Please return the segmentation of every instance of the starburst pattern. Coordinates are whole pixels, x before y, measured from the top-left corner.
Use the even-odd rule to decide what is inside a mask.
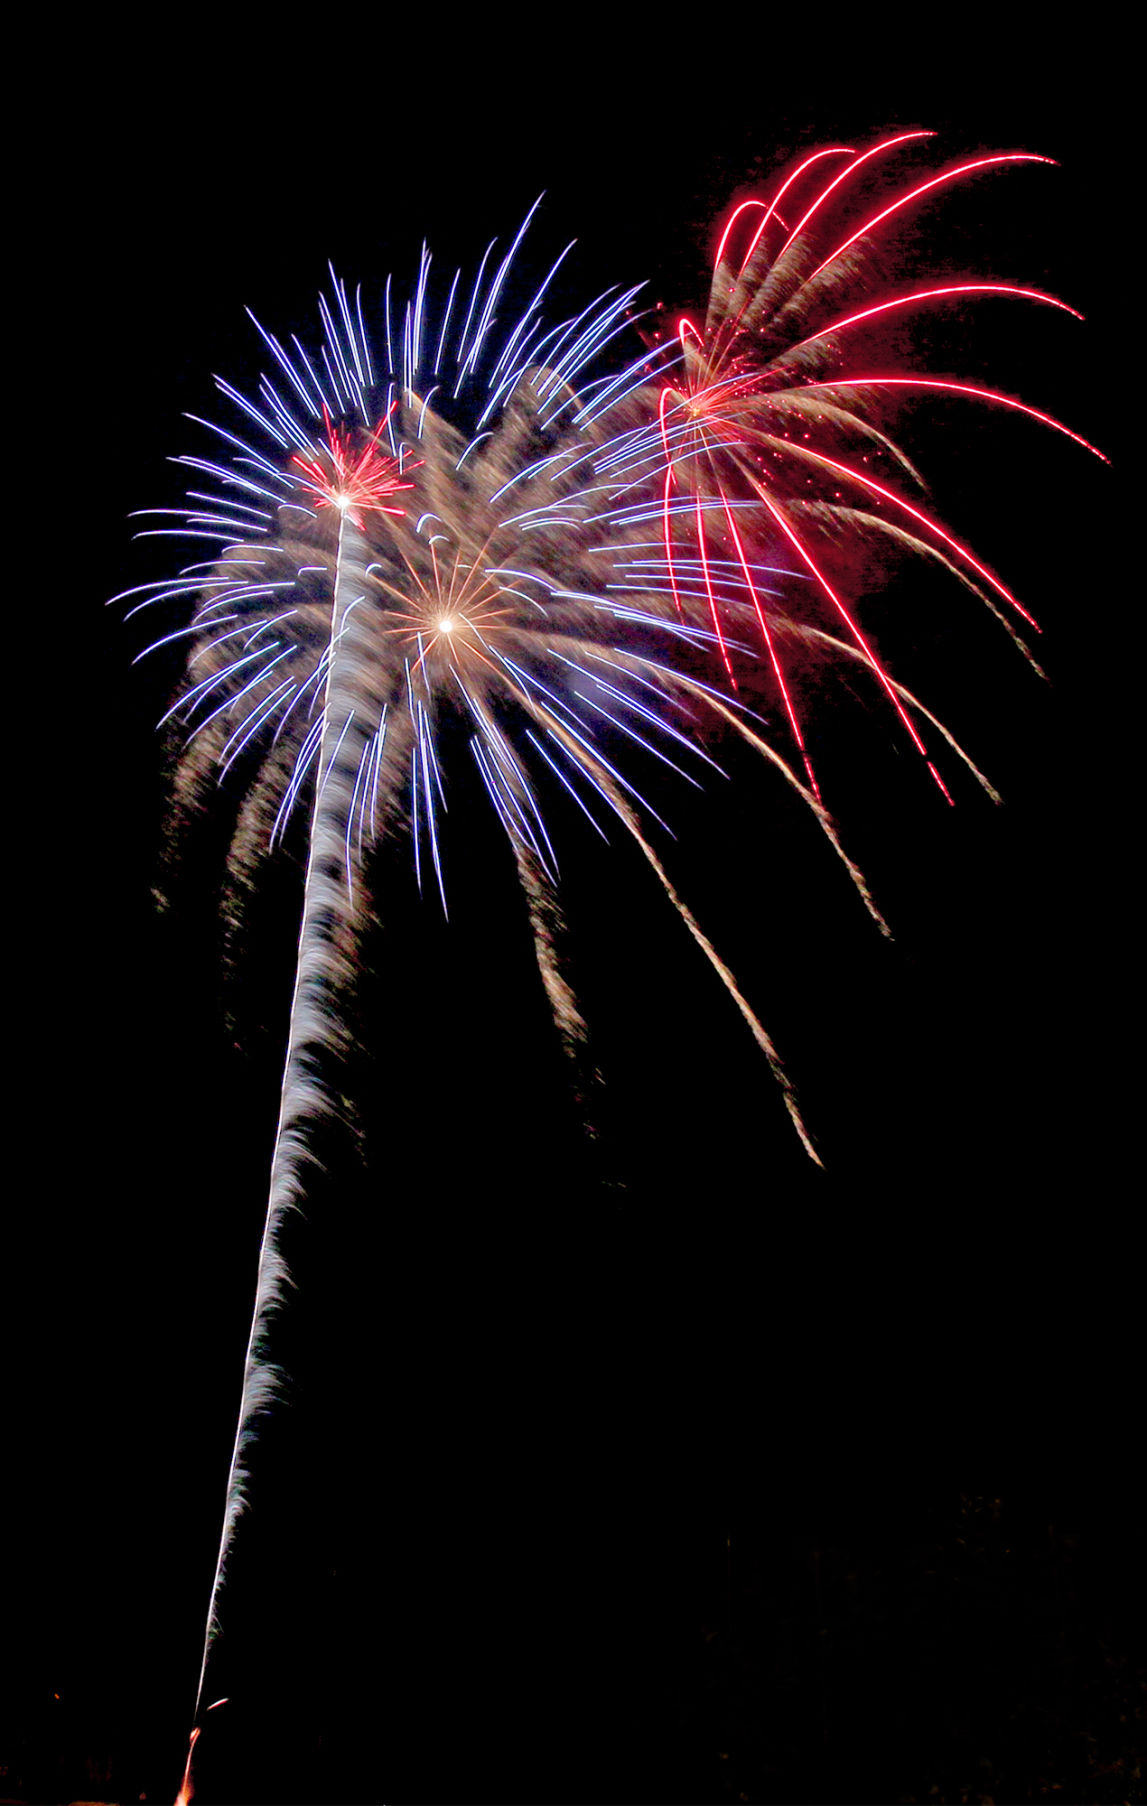
[[[325,444],[320,452],[308,459],[295,453],[290,461],[301,474],[301,487],[319,509],[329,507],[346,516],[360,532],[364,530],[364,514],[375,512],[401,518],[405,510],[386,501],[412,485],[402,474],[400,461],[383,452],[379,444],[393,412],[393,404],[357,453],[332,424],[324,402]]]

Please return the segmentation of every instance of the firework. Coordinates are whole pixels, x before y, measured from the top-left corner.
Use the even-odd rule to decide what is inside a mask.
[[[868,321],[979,294],[1063,308],[1052,296],[1000,282],[927,284],[889,295],[871,286],[868,254],[883,227],[938,188],[996,164],[1047,161],[1021,154],[967,161],[852,219],[864,171],[923,134],[914,132],[860,151],[834,145],[807,158],[768,195],[734,210],[719,241],[707,315],[666,324],[640,315],[641,286],[610,288],[578,313],[551,323],[543,309],[564,251],[508,326],[503,319],[528,218],[504,254],[492,242],[473,281],[435,281],[425,248],[408,302],[396,309],[388,281],[378,322],[368,336],[362,299],[333,274],[317,349],[280,341],[256,322],[268,361],[253,397],[218,383],[234,414],[227,426],[209,425],[214,451],[181,459],[195,480],[178,521],[153,530],[209,541],[211,555],[131,598],[138,609],[191,601],[191,620],[154,643],[187,642],[186,678],[168,716],[185,737],[175,779],[179,807],[190,808],[212,780],[232,781],[243,796],[230,858],[238,882],[250,882],[296,819],[307,823],[304,901],[269,1203],[200,1682],[201,1694],[227,1555],[244,1502],[250,1437],[276,1388],[268,1338],[284,1292],[283,1222],[302,1202],[315,1126],[332,1110],[323,1075],[365,920],[371,851],[384,835],[408,831],[417,881],[448,908],[443,841],[450,777],[443,760],[443,725],[462,722],[471,759],[512,849],[529,908],[538,965],[563,1043],[578,1059],[586,1031],[556,952],[558,862],[545,800],[560,797],[604,835],[612,820],[632,839],[765,1053],[802,1144],[817,1159],[788,1078],[755,1011],[673,884],[653,843],[658,809],[633,776],[653,763],[696,785],[714,768],[713,729],[744,739],[811,809],[876,922],[885,925],[825,809],[789,667],[794,651],[865,668],[937,785],[949,796],[933,736],[989,785],[948,732],[883,663],[821,548],[874,539],[937,561],[997,614],[1016,639],[1035,623],[1002,581],[902,488],[919,480],[882,417],[896,399],[935,390],[1007,407],[1077,437],[1031,408],[979,386],[866,369],[861,355]],[[774,731],[742,699],[749,672],[778,714]]]
[[[733,655],[725,640],[714,570],[724,564],[751,600],[779,699],[811,789],[821,795],[781,657],[783,641],[798,642],[865,664],[945,798],[952,799],[925,741],[926,723],[947,742],[994,797],[991,786],[941,724],[888,671],[861,627],[849,599],[827,575],[816,541],[879,538],[938,562],[990,609],[1029,656],[1013,622],[1037,623],[1003,582],[921,505],[899,492],[905,478],[919,490],[923,482],[905,452],[876,424],[874,413],[910,393],[956,395],[1018,411],[1103,456],[1060,422],[1005,395],[976,385],[865,369],[863,327],[890,315],[970,296],[1002,296],[1042,304],[1081,317],[1063,302],[1037,290],[999,282],[931,283],[855,305],[872,285],[868,267],[879,230],[934,191],[986,168],[1051,161],[1024,153],[979,157],[912,184],[893,199],[842,224],[839,210],[853,200],[861,170],[930,132],[890,137],[860,154],[842,146],[818,151],[798,165],[768,201],[747,201],[732,212],[718,245],[708,310],[702,328],[684,315],[677,324],[680,366],[663,385],[658,403],[663,451],[663,538],[665,563],[675,598],[680,601],[681,540],[688,534],[727,679],[735,684]],[[759,607],[745,548],[770,530],[810,580],[813,601],[798,614]]]

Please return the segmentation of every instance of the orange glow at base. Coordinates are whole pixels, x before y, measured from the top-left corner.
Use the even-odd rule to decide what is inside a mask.
[[[190,1734],[188,1755],[181,1786],[173,1806],[188,1806],[194,1795],[194,1787],[191,1777],[192,1758],[195,1746],[200,1734],[200,1727],[195,1727]]]

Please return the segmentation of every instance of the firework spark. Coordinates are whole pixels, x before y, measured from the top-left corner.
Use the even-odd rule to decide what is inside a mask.
[[[829,557],[832,542],[876,540],[938,562],[998,615],[1015,638],[1035,623],[1001,579],[900,487],[920,479],[879,420],[897,397],[938,391],[1019,411],[1085,444],[1049,417],[983,387],[854,366],[868,322],[979,295],[1075,311],[1043,292],[992,280],[878,293],[868,271],[874,235],[939,189],[998,165],[1046,163],[1024,154],[972,159],[853,217],[858,174],[930,134],[912,132],[859,151],[836,145],[808,157],[768,195],[735,208],[720,239],[706,316],[637,332],[640,286],[606,290],[579,313],[549,324],[542,307],[564,251],[510,326],[501,313],[529,216],[503,256],[491,243],[474,282],[433,285],[424,249],[410,300],[396,317],[388,280],[380,330],[368,337],[361,299],[333,275],[318,350],[284,344],[255,322],[270,362],[252,397],[218,382],[238,421],[209,426],[216,452],[181,459],[196,481],[175,532],[214,543],[211,557],[133,595],[135,608],[192,603],[191,621],[154,642],[187,641],[186,676],[169,714],[185,736],[175,782],[180,807],[190,808],[209,782],[230,777],[242,793],[231,869],[248,880],[298,816],[307,815],[304,904],[267,1218],[200,1683],[202,1693],[225,1565],[245,1498],[249,1442],[276,1389],[269,1334],[287,1282],[280,1232],[302,1200],[314,1127],[332,1108],[323,1077],[364,922],[370,853],[385,834],[408,831],[417,879],[447,906],[443,829],[451,782],[442,751],[446,721],[463,724],[471,759],[512,849],[527,899],[539,968],[563,1042],[577,1058],[585,1026],[555,953],[557,857],[546,810],[560,796],[605,834],[612,820],[633,841],[764,1051],[802,1144],[817,1158],[780,1059],[752,1006],[675,887],[654,844],[655,802],[637,786],[654,764],[695,785],[714,767],[709,730],[735,733],[769,763],[812,811],[880,927],[884,923],[824,808],[790,664],[794,652],[865,667],[940,790],[951,800],[931,733],[990,787],[963,750],[881,659]],[[776,733],[743,702],[744,677],[757,672],[779,715]]]

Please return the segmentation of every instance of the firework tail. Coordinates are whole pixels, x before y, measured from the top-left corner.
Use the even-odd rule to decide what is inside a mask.
[[[189,1806],[195,1791],[191,1773],[193,1757],[196,1743],[201,1733],[200,1727],[196,1726],[190,1733],[187,1759],[179,1791],[176,1797],[175,1806]]]
[[[352,931],[352,903],[346,871],[346,827],[355,769],[353,725],[354,609],[364,594],[365,544],[358,530],[344,514],[340,526],[323,706],[324,720],[317,761],[296,972],[265,1223],[260,1249],[255,1303],[246,1352],[242,1392],[226,1490],[223,1524],[211,1592],[195,1706],[198,1719],[212,1645],[219,1631],[218,1602],[236,1529],[245,1507],[249,1474],[246,1461],[259,1419],[278,1395],[281,1375],[267,1356],[270,1333],[291,1282],[282,1248],[283,1230],[292,1212],[302,1209],[314,1125],[330,1115],[331,1099],[323,1078],[323,1063],[340,1037],[332,1004],[348,972],[348,944]]]
[[[598,1140],[599,1130],[591,1104],[600,1094],[601,1077],[589,1058],[587,1027],[572,987],[566,976],[561,956],[565,924],[552,881],[533,850],[519,843],[515,848],[519,877],[528,906],[536,959],[552,1015],[573,1080],[575,1099],[587,1140],[592,1143]]]

